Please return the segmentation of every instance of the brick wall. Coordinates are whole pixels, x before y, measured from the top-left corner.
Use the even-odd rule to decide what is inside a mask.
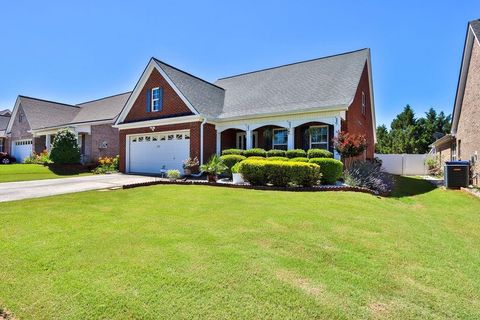
[[[480,131],[480,46],[478,42],[474,41],[463,99],[456,136],[457,142],[457,158],[463,160],[471,160],[471,157],[477,153],[477,160],[473,171],[480,175],[480,141],[478,138],[478,134]],[[477,185],[480,185],[480,177],[473,182]]]
[[[27,119],[26,120],[25,114],[21,105],[20,104],[15,118],[12,126],[11,135],[10,135],[12,142],[13,140],[28,139],[32,139],[33,135],[28,132],[31,129]],[[23,114],[23,121],[19,123],[19,118],[20,114]]]
[[[119,130],[113,127],[109,124],[104,124],[102,125],[96,125],[91,127],[91,134],[90,138],[87,134],[85,142],[86,146],[85,151],[90,153],[91,159],[92,161],[96,161],[100,157],[108,156],[110,157],[115,156],[119,154]],[[100,147],[104,141],[107,143],[108,147],[104,149]]]
[[[133,105],[130,111],[126,117],[125,122],[131,122],[152,119],[156,119],[176,115],[191,115],[192,113],[183,101],[169,85],[168,83],[156,69],[154,69]],[[159,87],[163,88],[163,110],[156,112],[146,112],[147,100],[147,92],[155,87]]]
[[[342,131],[347,131],[351,133],[365,135],[367,140],[367,150],[365,155],[367,159],[373,159],[375,146],[374,143],[374,132],[375,128],[372,122],[372,112],[370,95],[368,69],[367,64],[365,64],[362,74],[354,99],[349,108],[346,114],[346,120],[342,122],[342,126],[341,124]],[[365,116],[362,112],[362,90],[365,94],[366,102],[366,109]]]
[[[216,132],[215,125],[207,123],[204,126],[204,147],[203,145],[204,162],[208,161],[210,157],[216,153]]]

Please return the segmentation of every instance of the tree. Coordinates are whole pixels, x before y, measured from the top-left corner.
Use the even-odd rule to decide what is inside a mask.
[[[71,131],[67,129],[63,129],[57,133],[53,142],[52,147],[50,153],[50,158],[54,163],[59,164],[65,164],[80,163],[80,149],[79,149],[76,135]]]
[[[386,126],[382,125],[377,127],[376,135],[377,137],[376,152],[379,153],[386,154],[391,153],[392,147],[392,143],[390,135],[388,130]]]

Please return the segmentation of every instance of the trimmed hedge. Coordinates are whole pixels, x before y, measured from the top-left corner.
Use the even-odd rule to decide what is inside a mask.
[[[308,187],[318,183],[321,177],[320,168],[318,165],[312,163],[279,161],[254,160],[248,159],[241,162],[239,170],[244,178],[253,185],[266,185],[268,182],[275,186],[286,186],[290,184],[298,185]]]
[[[307,157],[310,158],[333,158],[333,153],[327,150],[321,149],[309,149],[307,152]]]
[[[289,161],[289,159],[288,158],[279,156],[280,157],[269,157],[265,160],[272,161]]]
[[[267,154],[265,150],[260,148],[254,148],[252,149],[251,149],[243,151],[243,155],[246,157],[258,156],[259,157],[266,157]]]
[[[227,154],[229,155],[222,155],[220,158],[225,166],[227,166],[227,173],[230,174],[231,174],[231,168],[237,163],[242,161],[246,159],[247,158],[241,155],[231,154]]]
[[[222,151],[222,156],[225,155],[243,155],[244,151],[245,150],[237,149],[226,149]]]
[[[313,158],[308,160],[310,162],[319,165],[322,176],[321,181],[322,179],[322,184],[335,184],[341,176],[343,172],[343,163],[339,160],[328,158]]]
[[[286,157],[290,158],[305,157],[307,156],[306,152],[304,150],[300,149],[293,149],[291,150],[287,150],[286,153]]]
[[[285,157],[286,155],[286,151],[282,150],[274,149],[267,151],[267,157],[271,158],[272,157]]]
[[[308,163],[309,161],[309,159],[305,157],[295,157],[297,158],[292,158],[287,161],[296,162],[304,162]]]
[[[252,156],[250,157],[249,157],[245,160],[267,160],[267,158],[259,156]]]

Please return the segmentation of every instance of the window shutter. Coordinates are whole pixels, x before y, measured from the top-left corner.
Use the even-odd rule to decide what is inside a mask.
[[[146,96],[146,112],[150,112],[151,110],[151,90],[149,89],[147,89]]]
[[[163,88],[159,88],[159,110],[157,111],[162,111],[163,107]]]

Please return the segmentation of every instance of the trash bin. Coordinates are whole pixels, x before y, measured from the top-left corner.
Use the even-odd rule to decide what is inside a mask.
[[[469,183],[470,165],[470,161],[446,161],[444,168],[444,179],[446,188],[455,188],[468,187]]]

